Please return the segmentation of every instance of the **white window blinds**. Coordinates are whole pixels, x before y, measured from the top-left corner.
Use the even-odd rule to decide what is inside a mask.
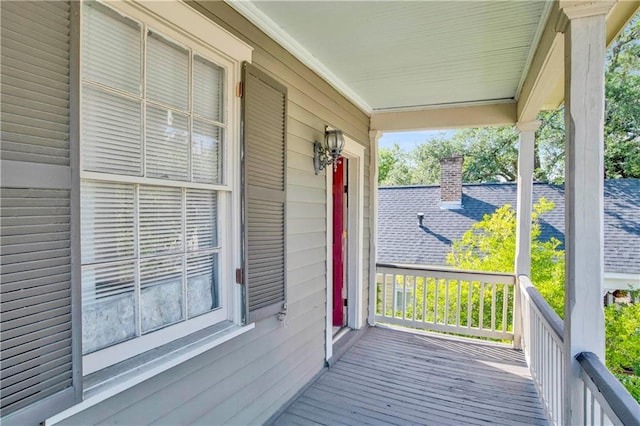
[[[140,23],[115,13],[103,5],[91,4],[83,8],[82,121],[82,174],[83,353],[90,353],[211,312],[222,307],[219,260],[223,253],[223,243],[218,234],[219,206],[228,198],[222,166],[225,148],[225,112],[224,105],[225,69]]]

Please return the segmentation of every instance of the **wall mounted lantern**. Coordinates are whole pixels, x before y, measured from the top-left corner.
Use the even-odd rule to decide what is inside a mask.
[[[345,142],[342,130],[327,130],[325,132],[324,146],[318,142],[314,142],[314,162],[315,174],[318,175],[328,164],[333,164],[334,170],[335,171],[341,154],[344,147]]]

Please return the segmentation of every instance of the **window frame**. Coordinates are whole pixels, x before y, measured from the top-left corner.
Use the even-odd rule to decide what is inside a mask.
[[[139,24],[141,28],[141,82],[145,85],[146,54],[148,31],[152,31],[172,42],[189,50],[189,97],[188,114],[194,119],[199,116],[193,111],[193,79],[195,58],[199,57],[218,65],[224,70],[223,109],[222,122],[208,119],[224,131],[223,145],[220,151],[222,157],[221,184],[205,184],[191,181],[193,170],[189,174],[189,181],[177,181],[139,176],[121,175],[99,172],[84,171],[82,167],[82,137],[79,137],[79,152],[78,159],[79,181],[111,182],[164,187],[177,187],[189,189],[204,189],[216,192],[218,200],[217,221],[219,285],[220,308],[190,319],[184,314],[185,320],[110,346],[82,356],[82,375],[87,375],[173,341],[184,336],[224,321],[241,325],[241,290],[235,283],[234,270],[241,266],[240,153],[240,101],[235,92],[241,80],[241,61],[251,60],[251,48],[183,2],[152,2],[144,4],[123,1],[119,2],[98,2],[116,13]],[[138,98],[141,103],[141,117],[145,117],[147,105],[161,106],[175,110],[181,109],[155,101],[148,102],[143,89]],[[85,83],[96,87],[96,83],[86,83],[84,75],[80,75],[77,82],[80,101]],[[141,156],[141,169],[144,175],[145,154],[143,141]],[[191,166],[192,137],[190,139],[187,164]],[[121,91],[100,86],[101,90],[122,95]],[[186,236],[183,236],[184,249],[180,254],[187,257]],[[82,104],[80,102],[78,126],[82,124]],[[79,28],[82,29],[82,2],[79,12]],[[141,138],[145,131],[145,123],[143,119]],[[81,317],[73,326],[81,326]],[[82,34],[80,29],[78,37],[82,45]],[[204,40],[215,40],[215,46]],[[82,57],[78,68],[82,69]],[[81,287],[81,278],[76,283]],[[140,259],[139,253],[134,259]]]

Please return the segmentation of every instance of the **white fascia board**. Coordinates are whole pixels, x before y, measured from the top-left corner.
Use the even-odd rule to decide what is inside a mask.
[[[516,91],[514,99],[518,101],[522,88],[526,79],[541,38],[550,16],[553,4],[553,1],[546,1],[543,9],[540,20],[533,38],[525,64]]]
[[[372,111],[372,107],[319,60],[315,57],[293,37],[285,31],[267,15],[254,5],[251,1],[233,0],[225,0],[225,2],[245,17],[256,26],[313,71],[324,79],[339,92],[369,115]]]
[[[629,290],[630,288],[636,290],[640,290],[640,274],[626,273],[622,273],[604,272],[604,290],[608,291],[619,290]]]

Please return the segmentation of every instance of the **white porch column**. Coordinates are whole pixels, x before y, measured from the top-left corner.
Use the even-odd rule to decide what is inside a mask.
[[[381,131],[372,130],[369,132],[370,146],[370,185],[369,224],[370,228],[369,237],[369,289],[368,324],[374,327],[375,323],[376,303],[377,299],[376,286],[377,239],[377,228],[378,206],[377,198],[378,190],[378,140],[383,135]]]
[[[532,201],[532,186],[533,182],[535,133],[541,124],[538,120],[529,122],[520,122],[515,125],[520,132],[519,139],[517,193],[517,223],[516,236],[515,271],[516,277],[523,275],[530,276],[531,264],[531,223]],[[514,296],[514,336],[513,347],[517,349],[521,349],[522,327],[520,287],[516,284]]]
[[[565,127],[566,131],[565,198],[565,246],[566,276],[565,291],[564,346],[566,375],[563,406],[563,424],[584,424],[583,411],[583,386],[579,377],[580,368],[574,357],[580,352],[591,351],[604,360],[604,318],[602,298],[603,277],[603,234],[604,106],[605,22],[606,13],[615,2],[603,1],[589,2],[561,1],[560,5],[566,17],[563,27],[565,34]]]

